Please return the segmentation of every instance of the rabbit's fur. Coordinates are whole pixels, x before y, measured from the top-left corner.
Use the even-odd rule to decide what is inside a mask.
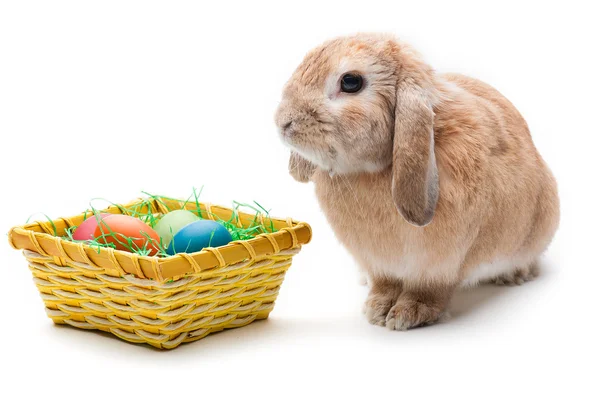
[[[328,41],[308,54],[285,86],[276,119],[283,140],[291,149],[290,174],[299,181],[313,181],[319,202],[337,237],[368,274],[371,290],[364,307],[370,322],[399,330],[436,322],[445,311],[455,289],[461,285],[490,281],[521,283],[537,274],[536,261],[552,240],[559,221],[559,202],[555,179],[533,144],[526,122],[512,104],[492,87],[478,80],[456,74],[437,74],[408,46],[387,35],[361,34]],[[356,72],[364,77],[364,87],[360,92],[351,94],[340,91],[340,77],[347,72]]]

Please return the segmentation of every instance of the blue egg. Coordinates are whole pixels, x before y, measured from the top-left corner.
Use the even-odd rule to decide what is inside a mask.
[[[191,223],[184,227],[176,233],[166,250],[168,254],[172,255],[178,253],[186,252],[187,253],[197,252],[207,247],[216,247],[225,245],[232,241],[231,233],[222,225],[212,220],[200,220]]]

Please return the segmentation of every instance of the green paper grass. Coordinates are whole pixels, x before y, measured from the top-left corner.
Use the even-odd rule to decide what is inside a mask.
[[[121,243],[131,252],[143,256],[148,256],[151,251],[147,246],[149,239],[144,247],[138,247],[132,239],[111,230],[100,218],[101,211],[92,205],[92,201],[100,200],[118,208],[124,214],[138,218],[148,225],[153,228],[163,215],[152,213],[152,200],[161,203],[168,211],[175,210],[169,208],[163,200],[178,200],[169,197],[150,194],[146,192],[141,193],[147,196],[129,209],[102,198],[95,198],[90,201],[90,209],[84,212],[84,221],[90,217],[96,217],[99,221],[109,232],[93,239],[83,241],[75,240],[73,236],[76,226],[68,228],[61,238],[68,241],[87,244],[100,252],[100,248],[108,248],[117,249],[113,243],[106,243],[105,237],[112,237]],[[184,207],[190,203],[195,204],[195,209],[189,210],[201,219],[212,219],[221,224],[230,232],[233,241],[251,239],[263,233],[272,233],[276,231],[268,210],[258,203],[250,204],[233,201],[232,206],[233,211],[232,215],[228,220],[224,220],[213,214],[209,214],[206,210],[202,210],[200,204],[200,196],[202,189],[198,190],[194,188],[192,193],[184,203]],[[239,227],[239,211],[252,214],[254,212],[255,216],[248,227]],[[161,257],[170,257],[161,238],[156,256]],[[52,226],[55,236],[58,236],[56,227],[48,216],[44,215]],[[258,221],[263,218],[265,226]]]

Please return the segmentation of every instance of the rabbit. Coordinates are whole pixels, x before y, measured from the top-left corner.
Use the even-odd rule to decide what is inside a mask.
[[[284,87],[275,120],[281,140],[290,149],[289,174],[300,182],[313,182],[317,200],[336,237],[368,275],[369,290],[364,309],[368,322],[395,330],[405,330],[434,323],[447,318],[449,303],[456,289],[488,282],[520,284],[538,275],[538,259],[550,244],[558,227],[560,214],[557,182],[535,147],[526,122],[510,101],[487,83],[459,74],[440,74],[434,71],[413,48],[389,34],[361,33],[331,39],[307,54]]]

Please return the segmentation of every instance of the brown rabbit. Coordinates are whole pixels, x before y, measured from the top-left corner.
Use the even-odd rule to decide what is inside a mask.
[[[435,322],[444,314],[455,289],[460,286],[490,281],[519,285],[537,275],[537,260],[552,240],[559,221],[559,202],[555,180],[533,144],[526,122],[510,102],[491,86],[475,79],[455,74],[437,74],[408,46],[387,35],[361,34],[329,41],[309,53],[286,84],[276,118],[282,139],[291,149],[290,174],[301,182],[313,181],[319,202],[337,237],[368,274],[371,287],[365,306],[366,315],[371,323],[401,330]]]

